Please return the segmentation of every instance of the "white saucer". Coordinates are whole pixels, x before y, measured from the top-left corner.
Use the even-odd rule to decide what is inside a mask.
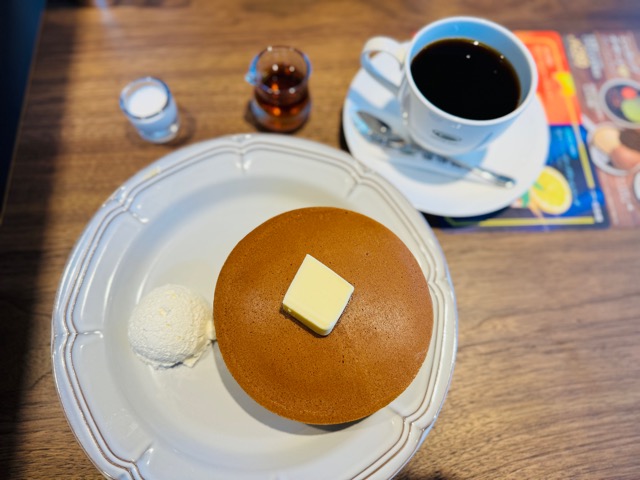
[[[353,116],[356,111],[363,110],[380,117],[402,135],[407,136],[400,114],[400,105],[391,94],[361,69],[353,79],[343,107],[343,128],[347,144],[352,155],[383,176],[403,192],[417,209],[427,213],[443,216],[464,217],[481,215],[493,212],[508,206],[527,191],[537,178],[546,163],[549,146],[549,127],[542,104],[537,98],[515,123],[484,151],[470,153],[458,157],[470,163],[478,164],[514,178],[517,186],[509,189],[490,185],[477,180],[470,174],[465,175],[454,172],[450,175],[437,174],[425,167],[420,155],[407,155],[381,147],[368,141],[354,126]],[[373,61],[380,68],[395,72],[399,80],[400,72],[394,59],[385,54],[374,57]]]

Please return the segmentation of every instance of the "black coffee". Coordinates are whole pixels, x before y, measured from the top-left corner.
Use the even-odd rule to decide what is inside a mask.
[[[487,120],[501,117],[511,112],[518,106],[521,87],[514,68],[502,54],[492,48],[475,41],[466,39],[445,39],[428,45],[415,56],[411,63],[411,74],[419,90],[428,100],[439,108],[455,116],[476,120]]]

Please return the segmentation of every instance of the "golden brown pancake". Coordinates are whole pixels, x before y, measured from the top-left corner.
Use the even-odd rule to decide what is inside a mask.
[[[228,257],[217,280],[214,298],[214,323],[221,354],[231,374],[249,396],[272,412],[287,418],[311,424],[334,424],[352,421],[368,416],[388,404],[407,388],[416,375],[425,358],[430,341],[433,321],[432,303],[426,280],[414,256],[399,238],[383,225],[363,215],[347,210],[325,207],[313,207],[286,212],[263,223],[241,240]],[[282,300],[306,253],[311,255],[332,269],[355,287],[354,293],[333,331],[325,337],[316,334],[282,310]]]

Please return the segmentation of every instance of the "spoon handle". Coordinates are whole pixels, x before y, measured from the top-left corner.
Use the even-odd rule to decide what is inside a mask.
[[[506,188],[510,188],[514,187],[516,183],[514,179],[508,176],[500,174],[491,170],[481,167],[471,165],[452,157],[441,157],[444,161],[463,169],[469,171],[473,174],[489,182]],[[433,154],[423,151],[423,156],[428,158]]]
[[[353,117],[356,128],[367,139],[384,147],[398,151],[409,156],[414,156],[418,153],[434,167],[441,166],[435,170],[443,171],[459,169],[466,172],[470,172],[485,181],[504,188],[511,188],[515,186],[516,182],[513,178],[503,175],[482,167],[472,165],[452,157],[441,156],[428,151],[411,141],[395,133],[387,123],[364,111],[357,111]],[[397,157],[394,161],[406,164]],[[418,167],[414,164],[409,166]]]
[[[409,143],[405,149],[405,153],[420,153],[425,160],[432,161],[437,161],[443,164],[458,168],[467,171],[488,182],[506,188],[511,188],[515,186],[516,182],[513,178],[493,171],[484,167],[474,166],[453,157],[445,157],[428,151],[413,143]]]

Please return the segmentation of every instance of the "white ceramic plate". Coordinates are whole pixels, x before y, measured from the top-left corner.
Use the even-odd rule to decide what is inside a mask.
[[[453,370],[457,335],[457,316],[454,293],[443,254],[429,226],[397,190],[345,153],[313,142],[276,135],[243,135],[208,141],[176,151],[139,172],[114,193],[90,221],[70,256],[57,294],[52,321],[52,351],[55,380],[69,424],[88,455],[107,477],[127,479],[291,479],[390,478],[409,460],[431,428],[444,401]],[[129,313],[142,296],[155,287],[171,282],[186,285],[212,301],[216,278],[228,254],[243,236],[267,219],[287,210],[315,205],[334,206],[351,209],[375,218],[398,234],[416,256],[429,283],[434,303],[434,330],[429,353],[415,381],[393,403],[360,422],[328,428],[311,426],[283,419],[265,410],[246,395],[230,376],[215,345],[192,369],[183,366],[156,372],[133,355],[126,337]]]
[[[457,156],[471,164],[477,164],[516,179],[516,186],[509,189],[493,186],[477,180],[470,174],[462,176],[458,171],[447,176],[430,171],[419,155],[409,156],[379,146],[366,140],[355,127],[352,119],[355,111],[364,110],[381,118],[403,136],[408,137],[401,117],[399,104],[392,94],[375,81],[368,73],[361,69],[353,79],[343,107],[343,130],[351,155],[378,172],[404,193],[417,209],[427,213],[444,216],[463,217],[487,214],[508,206],[528,190],[538,177],[547,160],[549,145],[549,128],[543,107],[538,99],[496,140],[485,151]],[[379,68],[387,70],[399,82],[400,74],[396,61],[388,55],[380,54],[372,59]]]

